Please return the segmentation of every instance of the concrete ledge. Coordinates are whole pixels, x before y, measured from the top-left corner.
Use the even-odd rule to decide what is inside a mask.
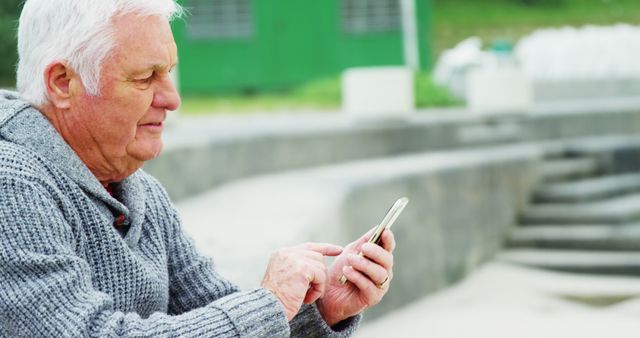
[[[531,141],[578,138],[588,136],[602,136],[616,134],[636,134],[640,129],[640,99],[585,100],[552,104],[538,107],[535,113],[530,114],[526,119],[526,127],[522,128],[526,134],[525,139]]]
[[[379,222],[391,203],[399,196],[407,196],[412,200],[394,226],[397,242],[395,277],[392,288],[384,302],[368,313],[367,317],[372,318],[453,283],[493,255],[502,245],[518,213],[523,207],[537,177],[537,167],[542,154],[537,148],[528,146],[511,146],[485,149],[420,154],[376,160],[369,160],[241,180],[227,184],[205,195],[187,200],[179,204],[186,229],[194,238],[201,251],[213,257],[221,273],[245,287],[258,286],[270,252],[277,248],[306,241],[317,241],[347,244]]]
[[[538,81],[533,83],[533,91],[535,100],[548,102],[559,101],[565,101],[569,99],[600,98],[621,97],[636,97],[640,91],[640,79],[632,77],[626,78],[600,79],[578,79],[574,80]]]

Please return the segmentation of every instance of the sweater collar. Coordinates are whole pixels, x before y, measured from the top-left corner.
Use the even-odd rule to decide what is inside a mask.
[[[135,173],[121,182],[122,194],[122,203],[111,196],[93,174],[40,111],[18,98],[17,94],[0,90],[0,138],[7,140],[25,147],[38,154],[52,163],[60,170],[66,174],[84,190],[105,203],[117,212],[124,214],[131,222],[131,228],[127,235],[128,241],[137,241],[144,216],[144,206],[143,191],[140,181],[137,177],[139,172]]]

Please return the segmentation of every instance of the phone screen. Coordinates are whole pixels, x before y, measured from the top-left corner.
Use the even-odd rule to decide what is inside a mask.
[[[370,238],[369,243],[379,244],[380,238],[384,230],[391,227],[399,215],[408,203],[409,199],[406,197],[402,197],[397,200],[391,207],[387,213]]]

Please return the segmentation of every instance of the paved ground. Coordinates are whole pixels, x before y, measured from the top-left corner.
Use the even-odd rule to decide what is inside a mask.
[[[640,280],[631,278],[577,275],[529,269],[497,263],[489,263],[459,284],[416,302],[391,314],[376,320],[364,323],[355,338],[398,337],[459,338],[469,337],[482,338],[567,338],[640,337]]]

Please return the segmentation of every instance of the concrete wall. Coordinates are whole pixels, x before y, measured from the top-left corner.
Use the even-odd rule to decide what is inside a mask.
[[[571,99],[581,100],[585,98],[636,97],[640,91],[640,81],[632,76],[624,78],[596,79],[591,79],[544,81],[537,81],[533,83],[533,89],[534,97],[537,102],[564,101]]]
[[[545,107],[541,107],[535,112],[528,115],[523,122],[523,140],[528,141],[538,141],[580,137],[616,134],[640,134],[640,99],[612,99],[610,100],[600,100],[592,102],[586,101],[581,101],[549,104]]]
[[[199,193],[226,182],[250,176],[300,168],[368,158],[401,154],[430,148],[435,149],[442,148],[454,143],[456,123],[450,122],[431,124],[425,127],[423,123],[398,120],[359,123],[355,121],[336,121],[333,125],[318,127],[313,125],[314,121],[299,120],[300,124],[286,129],[269,129],[267,125],[264,130],[249,135],[242,132],[228,134],[203,141],[189,142],[173,145],[169,134],[168,146],[164,153],[157,159],[146,164],[145,169],[161,180],[174,199],[181,199]],[[210,130],[203,133],[217,134],[217,130]],[[179,181],[172,177],[179,176]]]
[[[145,169],[160,179],[176,201],[208,190],[223,183],[251,176],[319,165],[323,165],[363,159],[429,151],[484,146],[495,144],[537,141],[585,136],[640,133],[640,101],[628,100],[588,104],[582,103],[555,105],[524,115],[507,115],[481,116],[462,111],[450,110],[413,115],[404,119],[390,119],[356,120],[338,116],[328,116],[324,119],[298,117],[292,116],[289,125],[274,124],[269,121],[261,121],[262,126],[231,126],[222,124],[206,127],[180,126],[168,131],[166,150],[159,158],[146,164]]]

